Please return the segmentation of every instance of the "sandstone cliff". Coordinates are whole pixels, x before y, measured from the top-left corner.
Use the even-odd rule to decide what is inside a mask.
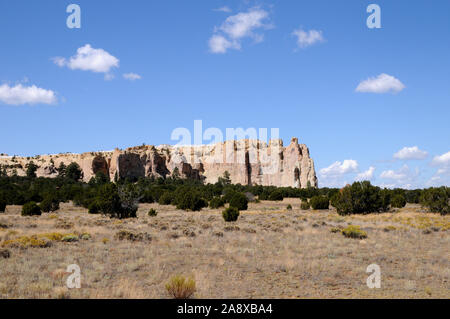
[[[168,177],[177,171],[181,178],[190,178],[202,180],[206,183],[214,183],[228,170],[233,184],[287,186],[302,188],[309,186],[317,187],[317,180],[313,161],[310,157],[308,148],[303,144],[299,144],[297,138],[293,138],[288,146],[284,148],[282,140],[271,140],[268,144],[257,140],[249,140],[229,141],[211,145],[189,146],[176,146],[162,145],[158,147],[145,145],[121,150],[117,149],[109,152],[94,152],[78,154],[71,153],[30,157],[18,157],[0,156],[0,165],[7,170],[8,175],[14,174],[25,175],[26,165],[31,161],[39,167],[36,173],[38,177],[57,177],[57,168],[62,163],[68,165],[72,162],[77,162],[83,171],[85,181],[89,181],[99,171],[109,175],[112,180],[116,175],[121,178],[158,177]]]

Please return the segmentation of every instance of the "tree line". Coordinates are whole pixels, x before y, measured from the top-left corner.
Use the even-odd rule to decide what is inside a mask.
[[[331,204],[340,215],[385,212],[394,207],[403,207],[408,203],[419,203],[432,212],[446,214],[450,213],[449,202],[450,188],[446,187],[410,190],[402,189],[384,189],[371,185],[368,181],[356,182],[341,189],[335,188],[316,188],[310,187],[303,189],[288,187],[232,184],[227,171],[215,184],[204,184],[200,181],[179,178],[179,173],[167,178],[120,179],[116,176],[113,181],[100,171],[87,183],[82,181],[83,175],[78,164],[72,163],[66,167],[63,163],[57,170],[59,175],[55,178],[36,177],[36,166],[31,162],[26,169],[26,176],[7,176],[5,169],[0,167],[0,212],[5,210],[6,205],[23,205],[23,215],[38,215],[42,212],[58,211],[60,202],[72,201],[75,205],[85,207],[91,214],[104,214],[117,218],[135,217],[139,203],[158,203],[162,205],[173,205],[180,209],[188,211],[198,211],[206,207],[217,208],[224,207],[226,203],[238,211],[247,209],[249,201],[271,200],[280,201],[286,198],[300,198],[302,202],[301,209],[328,209]],[[236,211],[229,211],[228,216],[236,216]]]

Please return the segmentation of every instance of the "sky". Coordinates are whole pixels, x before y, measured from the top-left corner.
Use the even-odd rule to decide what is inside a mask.
[[[25,156],[70,152],[76,153],[130,147],[144,143],[154,145],[178,143],[170,138],[175,128],[183,127],[193,131],[195,120],[202,120],[203,130],[213,126],[225,132],[226,128],[277,128],[286,146],[294,136],[308,146],[316,168],[320,186],[339,187],[357,180],[366,180],[383,187],[418,188],[450,184],[450,2],[445,0],[427,1],[355,1],[275,1],[229,0],[163,1],[47,0],[43,1],[1,0],[0,5],[0,137],[0,153]],[[376,4],[380,10],[379,19],[369,19],[370,25],[380,21],[380,28],[369,28],[367,20],[375,11],[366,12],[369,4]],[[80,7],[80,28],[68,28],[78,22],[66,9],[72,3]]]

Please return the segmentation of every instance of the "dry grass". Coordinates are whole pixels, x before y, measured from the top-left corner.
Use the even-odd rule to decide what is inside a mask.
[[[89,215],[84,209],[63,203],[59,212],[38,217],[20,217],[20,207],[8,206],[5,214],[0,214],[0,241],[10,253],[9,258],[0,258],[0,298],[171,298],[165,286],[174,275],[182,274],[196,279],[196,298],[450,298],[449,235],[450,217],[424,213],[418,206],[410,205],[394,213],[341,217],[333,211],[301,211],[298,199],[287,199],[282,202],[251,203],[248,212],[242,212],[237,222],[232,225],[223,221],[220,210],[204,210],[200,212],[183,212],[172,207],[146,204],[140,206],[137,219],[113,220],[100,215]],[[367,266],[374,263],[381,265],[382,289],[370,289],[366,286]],[[65,284],[68,276],[66,269],[69,264],[78,264],[81,269],[81,289],[67,289]],[[368,236],[364,239],[345,238],[340,231],[350,225],[358,225]],[[159,212],[155,218],[147,215],[150,208],[154,208]],[[28,243],[41,240],[52,244],[34,246]],[[68,235],[77,237],[78,241],[62,241]],[[289,203],[293,210],[285,209]],[[25,244],[12,245],[14,241]]]
[[[177,275],[172,277],[166,285],[166,290],[173,298],[178,299],[187,299],[191,298],[194,294],[196,289],[195,280],[191,278],[186,279],[185,276]]]

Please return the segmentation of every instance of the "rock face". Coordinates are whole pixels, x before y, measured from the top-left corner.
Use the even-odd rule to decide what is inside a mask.
[[[304,188],[308,186],[317,187],[317,179],[313,161],[310,157],[307,145],[299,144],[297,138],[293,138],[288,146],[284,148],[282,140],[271,140],[268,144],[257,140],[250,140],[228,141],[211,145],[189,146],[175,146],[163,145],[156,147],[147,145],[108,152],[95,152],[79,154],[70,154],[44,155],[31,158],[20,157],[0,156],[0,165],[9,174],[25,175],[27,163],[32,162],[38,166],[37,177],[57,177],[57,169],[62,162],[67,166],[72,162],[77,162],[83,171],[84,181],[88,181],[100,171],[107,175],[113,180],[117,174],[118,178],[165,177],[177,175],[183,178],[190,178],[204,181],[206,183],[214,183],[228,171],[233,184],[273,186]]]

